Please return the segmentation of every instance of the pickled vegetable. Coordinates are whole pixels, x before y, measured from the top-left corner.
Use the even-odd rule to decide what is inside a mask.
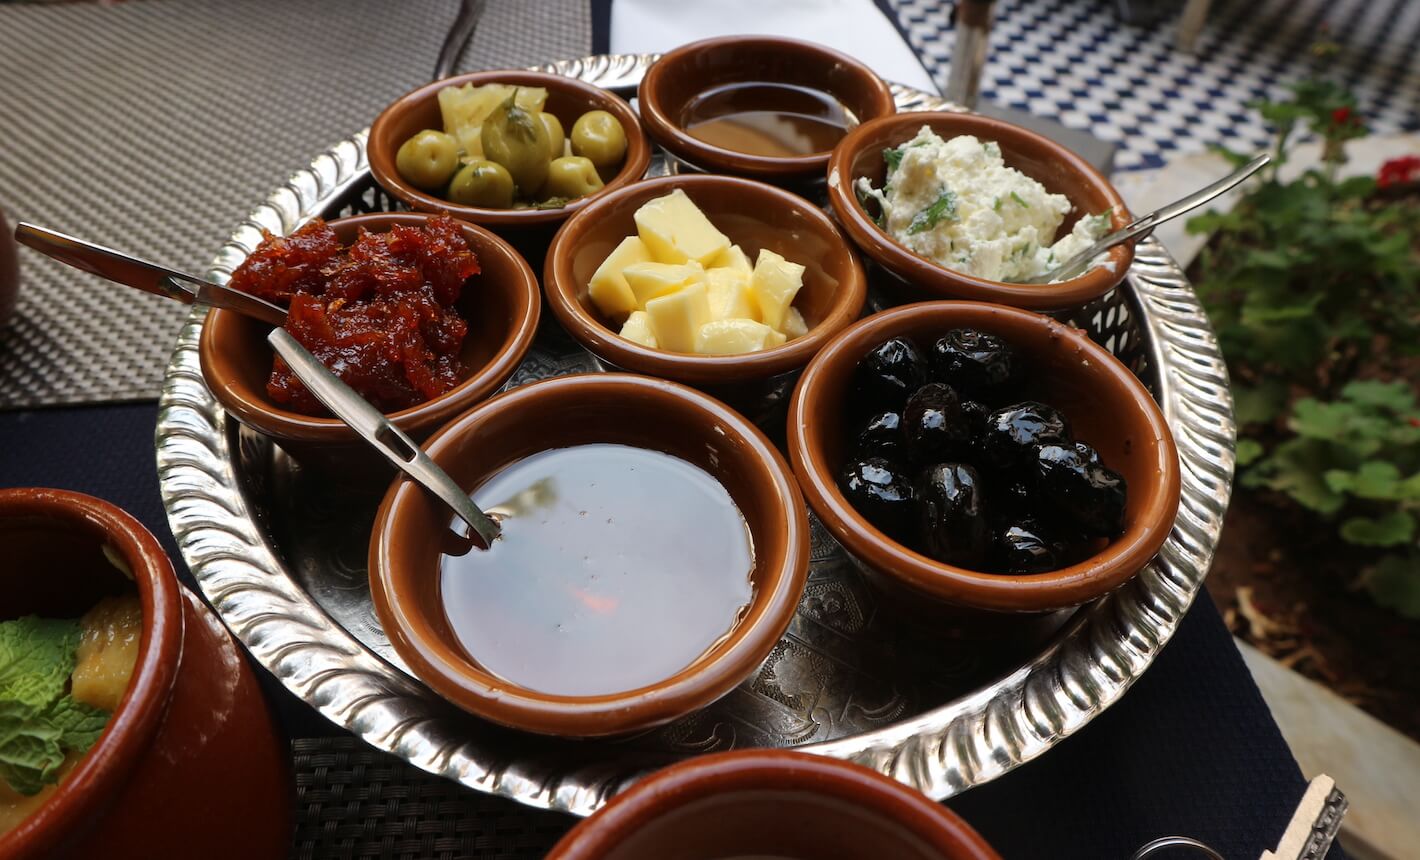
[[[440,189],[447,183],[458,167],[458,145],[454,138],[440,131],[426,129],[412,136],[401,145],[396,155],[396,168],[401,177],[423,190]]]
[[[589,159],[582,157],[570,156],[555,159],[551,162],[542,192],[544,196],[571,200],[594,192],[604,187],[595,167]]]
[[[1059,411],[1043,403],[1028,401],[997,410],[988,417],[982,441],[983,454],[988,465],[1002,470],[1029,463],[1034,456],[1036,447],[1045,444],[1070,443],[1071,435],[1068,423]]]
[[[1126,500],[1126,487],[1123,477],[1097,462],[1090,462],[1074,445],[1042,445],[1036,454],[1035,485],[1037,490],[1054,508],[1058,515],[1076,524],[1088,535],[1114,537],[1123,531]]]
[[[1000,337],[971,329],[957,329],[949,332],[933,344],[931,355],[934,372],[938,378],[952,385],[964,396],[978,397],[989,396],[1015,380],[1017,361],[1014,351]]]
[[[512,206],[514,195],[514,182],[507,169],[498,163],[486,160],[477,160],[461,168],[454,177],[448,188],[448,196],[451,201],[465,205],[489,208],[508,208]]]
[[[501,165],[509,172],[520,194],[530,197],[542,187],[550,165],[548,129],[536,116],[518,105],[514,97],[510,97],[487,117],[482,126],[481,141],[484,157]]]
[[[1046,572],[1064,566],[1067,549],[1066,545],[1052,534],[1043,524],[1031,517],[1010,524],[1003,528],[997,537],[995,551],[996,567],[1006,573],[1029,574]]]
[[[858,434],[853,449],[864,458],[879,457],[895,462],[905,462],[907,457],[906,441],[902,433],[901,416],[898,412],[881,412],[870,417]]]
[[[855,387],[857,396],[863,406],[877,410],[900,410],[912,394],[928,381],[928,363],[915,345],[907,338],[893,338],[873,349],[859,362],[855,372]]]
[[[973,436],[962,414],[956,393],[950,386],[940,383],[929,383],[916,391],[908,400],[902,414],[902,430],[912,462],[922,465],[963,458],[969,455]]]
[[[609,112],[598,110],[585,113],[578,118],[572,128],[570,137],[574,155],[589,158],[599,170],[610,171],[621,163],[625,156],[628,145],[626,133],[618,120]]]

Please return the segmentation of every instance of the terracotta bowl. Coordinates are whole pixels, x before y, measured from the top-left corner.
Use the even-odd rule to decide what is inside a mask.
[[[803,374],[791,402],[788,441],[791,461],[810,507],[859,564],[916,594],[961,607],[1002,612],[1044,612],[1074,606],[1103,595],[1130,579],[1154,556],[1172,529],[1179,502],[1180,474],[1174,442],[1160,410],[1144,386],[1120,362],[1078,330],[1041,315],[997,305],[962,302],[933,302],[905,306],[867,318],[833,340]],[[1076,437],[1094,446],[1106,464],[1126,478],[1128,491],[1124,533],[1088,559],[1062,569],[1034,575],[1012,575],[978,572],[938,562],[890,539],[858,513],[840,492],[835,478],[845,458],[845,409],[855,365],[868,350],[894,336],[910,336],[925,346],[951,329],[968,327],[999,335],[1015,348],[1024,361],[1032,395],[1058,408],[1070,420]]]
[[[894,148],[911,139],[924,124],[944,139],[965,135],[999,143],[1005,163],[1041,183],[1050,192],[1065,195],[1075,207],[1060,228],[1059,236],[1067,235],[1079,217],[1112,209],[1111,229],[1121,229],[1132,220],[1124,201],[1108,180],[1081,157],[1040,134],[1001,120],[965,113],[903,113],[869,122],[852,131],[834,151],[828,167],[828,194],[833,211],[851,238],[872,260],[901,282],[899,288],[917,298],[947,298],[999,303],[1039,311],[1072,309],[1110,291],[1124,279],[1133,260],[1133,244],[1127,243],[1108,252],[1112,268],[1097,268],[1075,279],[1049,285],[1022,285],[989,280],[954,271],[907,249],[876,224],[858,200],[853,187],[858,178],[867,177],[880,188],[885,176],[884,149]]]
[[[143,631],[133,676],[102,736],[40,807],[0,840],[0,857],[178,857],[198,852],[205,857],[240,858],[284,856],[289,847],[293,791],[284,742],[264,704],[258,682],[225,629],[202,603],[179,585],[171,565],[156,539],[128,514],[101,500],[68,491],[24,488],[0,490],[0,550],[6,560],[0,620],[36,613],[42,617],[78,618],[103,596],[136,590],[142,605]]]
[[[968,825],[947,808],[885,776],[848,762],[790,751],[758,749],[701,756],[676,764],[639,782],[568,833],[553,849],[546,860],[721,860],[725,858],[887,858],[894,860],[999,860],[997,853]]]
[[[544,273],[547,302],[561,324],[585,348],[609,365],[702,388],[740,407],[776,378],[800,370],[832,336],[858,318],[866,299],[866,280],[856,252],[824,212],[807,200],[776,187],[744,179],[711,175],[678,175],[642,181],[601,198],[569,219],[551,242]],[[587,284],[597,267],[623,238],[637,234],[633,215],[642,204],[679,188],[685,191],[717,227],[753,259],[761,249],[767,248],[807,267],[801,292],[794,302],[809,326],[808,333],[778,347],[744,355],[707,356],[650,349],[624,339],[602,318],[588,296]]]
[[[491,70],[460,75],[436,81],[412,91],[385,108],[371,126],[367,144],[367,154],[372,175],[384,189],[414,210],[433,212],[448,211],[453,216],[500,232],[542,229],[549,235],[563,220],[602,195],[640,179],[649,167],[652,150],[636,114],[624,100],[601,88],[561,75],[521,70]],[[555,209],[495,209],[454,204],[404,182],[396,168],[396,153],[405,140],[422,129],[443,129],[437,95],[444,87],[494,83],[545,88],[548,92],[546,108],[559,118],[569,135],[576,117],[589,110],[604,110],[616,116],[629,139],[627,153],[619,173],[607,179],[604,189]]]
[[[481,272],[466,283],[458,306],[470,324],[461,355],[468,375],[452,391],[417,406],[391,414],[394,423],[417,440],[425,438],[439,426],[497,391],[519,366],[536,332],[542,306],[536,277],[526,262],[504,241],[481,228],[464,223],[463,234],[480,261]],[[274,354],[265,339],[270,327],[239,314],[215,308],[209,313],[200,336],[199,351],[204,380],[223,408],[243,424],[271,438],[304,464],[331,472],[350,471],[388,477],[390,470],[346,425],[334,418],[313,417],[283,408],[269,398],[266,389]],[[432,215],[421,213],[384,213],[348,217],[329,222],[343,243],[353,243],[359,229],[384,233],[396,224],[422,226]]]
[[[828,152],[792,157],[773,157],[746,153],[711,145],[685,131],[686,109],[695,98],[710,89],[736,83],[778,83],[796,85],[832,95],[861,122],[893,114],[896,106],[890,89],[870,68],[845,54],[811,42],[767,36],[732,36],[694,42],[668,52],[648,69],[638,89],[639,105],[648,134],[667,150],[692,165],[711,172],[735,174],[776,182],[821,178],[829,158]]]
[[[425,449],[463,487],[475,488],[510,464],[544,450],[588,443],[616,443],[664,451],[698,466],[722,482],[747,520],[755,552],[754,597],[737,627],[694,664],[662,682],[633,691],[594,697],[557,696],[524,689],[491,675],[461,648],[445,617],[439,595],[440,540],[450,516],[414,484],[400,478],[386,495],[376,517],[369,559],[371,593],[378,616],[395,649],[420,678],[456,705],[491,721],[534,732],[574,736],[617,735],[665,723],[723,697],[765,659],[790,622],[804,585],[809,557],[807,516],[788,465],[760,431],[731,409],[701,393],[665,381],[621,374],[589,374],[554,378],[520,387],[479,406],[432,436]]]

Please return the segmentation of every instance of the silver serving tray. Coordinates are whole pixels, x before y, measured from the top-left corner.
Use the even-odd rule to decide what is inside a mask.
[[[182,331],[167,371],[156,434],[162,498],[181,552],[204,594],[253,656],[307,704],[375,747],[474,789],[578,815],[590,814],[643,772],[680,757],[743,746],[781,746],[856,761],[941,799],[994,779],[1045,752],[1117,701],[1158,655],[1196,594],[1212,560],[1231,486],[1235,434],[1225,367],[1206,317],[1182,271],[1156,241],[1141,242],[1125,287],[1070,317],[1137,372],[1156,395],[1176,436],[1182,467],[1182,506],[1160,555],[1121,590],[1061,618],[1053,637],[1024,652],[953,639],[904,621],[885,608],[826,531],[815,523],[813,564],[798,615],[767,661],[725,699],[668,727],[616,741],[569,741],[522,734],[484,723],[452,707],[411,675],[391,648],[370,606],[365,565],[369,526],[377,500],[321,493],[267,440],[243,430],[221,410],[202,380],[197,347],[205,310],[196,308]],[[262,230],[286,234],[310,218],[394,208],[368,175],[362,132],[321,154],[253,211],[218,254],[207,275],[222,283],[262,239]],[[511,385],[556,374],[596,371],[595,361],[549,322]],[[612,55],[551,64],[542,68],[613,89],[634,88],[654,56]],[[900,110],[957,109],[934,96],[895,86]],[[661,157],[655,171],[675,170]]]

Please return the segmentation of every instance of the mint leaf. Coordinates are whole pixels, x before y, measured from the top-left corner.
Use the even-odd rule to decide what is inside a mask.
[[[24,795],[34,795],[46,785],[56,782],[58,769],[63,764],[64,754],[59,742],[62,731],[38,718],[36,709],[22,703],[11,701],[0,701],[0,777],[17,792]]]
[[[888,172],[897,170],[901,162],[904,152],[899,148],[886,148],[882,150],[883,158],[887,166]]]
[[[41,710],[61,695],[76,662],[76,654],[82,628],[76,620],[41,619],[33,615],[0,623],[0,702],[17,702]]]
[[[76,701],[70,694],[65,694],[48,708],[41,717],[44,723],[59,731],[59,744],[63,749],[83,754],[98,740],[108,722],[109,714],[101,709]]]
[[[1342,390],[1342,396],[1346,399],[1358,404],[1391,409],[1397,412],[1404,412],[1415,408],[1416,404],[1415,396],[1409,384],[1400,381],[1384,382],[1373,380],[1359,380],[1348,383]]]
[[[916,214],[909,224],[907,233],[912,236],[931,229],[944,220],[954,221],[958,219],[956,211],[956,196],[954,192],[944,189],[933,203]]]
[[[1367,574],[1363,583],[1377,603],[1393,610],[1408,618],[1420,620],[1420,557],[1413,555],[1407,556],[1388,556]]]
[[[1260,458],[1265,452],[1263,446],[1256,440],[1248,438],[1239,438],[1236,447],[1236,465],[1245,466]]]

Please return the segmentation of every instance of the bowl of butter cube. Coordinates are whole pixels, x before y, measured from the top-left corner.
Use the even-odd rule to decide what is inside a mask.
[[[824,211],[800,196],[764,183],[728,176],[697,174],[654,178],[605,194],[574,214],[555,235],[545,262],[546,301],[564,328],[606,366],[663,378],[700,388],[739,406],[784,382],[804,367],[827,341],[858,318],[866,298],[866,277],[856,250]]]

